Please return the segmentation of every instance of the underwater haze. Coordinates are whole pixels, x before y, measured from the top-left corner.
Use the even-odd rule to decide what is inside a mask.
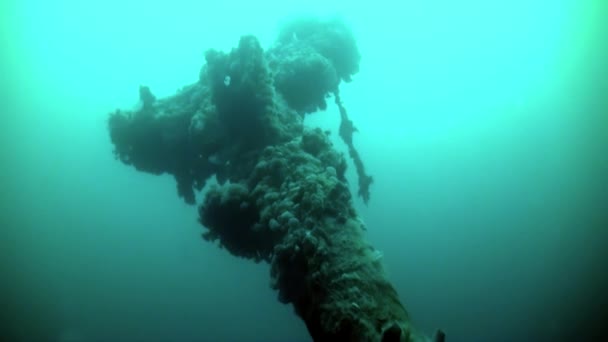
[[[2,35],[0,95],[0,341],[311,341],[305,326],[288,305],[281,304],[269,285],[269,265],[241,259],[202,239],[196,209],[178,198],[174,178],[138,172],[115,159],[107,124],[109,112],[137,106],[139,85],[147,85],[159,99],[197,80],[206,49],[231,50],[245,33],[257,36],[263,48],[271,47],[282,23],[298,15],[339,16],[352,28],[361,56],[360,70],[350,83],[341,83],[340,94],[358,131],[353,139],[374,180],[368,205],[356,196],[356,175],[350,158],[347,173],[355,206],[367,226],[366,238],[382,252],[388,275],[417,328],[430,335],[441,328],[449,341],[608,341],[608,265],[608,23],[608,4],[602,0],[557,0],[307,1],[303,4],[280,1],[147,1],[7,0],[0,3],[0,31]],[[347,148],[338,138],[339,110],[331,104],[326,110],[306,116],[305,125],[330,130],[335,147],[346,154]]]

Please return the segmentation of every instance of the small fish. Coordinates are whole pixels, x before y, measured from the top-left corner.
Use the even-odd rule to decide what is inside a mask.
[[[219,166],[223,165],[224,163],[218,155],[217,152],[216,154],[210,155],[208,158],[208,162],[214,165]]]

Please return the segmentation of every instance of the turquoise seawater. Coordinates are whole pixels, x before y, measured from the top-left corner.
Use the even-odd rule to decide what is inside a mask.
[[[201,239],[196,209],[177,197],[173,178],[140,173],[114,159],[106,122],[109,112],[137,105],[139,84],[149,85],[157,97],[169,96],[184,85],[196,82],[207,48],[229,51],[243,34],[255,34],[266,49],[272,45],[281,23],[299,14],[340,15],[354,32],[362,56],[360,70],[351,83],[341,85],[342,100],[357,128],[354,141],[374,181],[367,207],[357,197],[354,204],[368,227],[367,239],[383,253],[387,271],[417,327],[431,335],[438,327],[446,332],[448,341],[599,341],[608,336],[602,325],[608,321],[608,72],[608,6],[601,0],[425,1],[308,1],[300,3],[277,1],[146,1],[6,0],[0,3],[0,262],[0,340],[13,341],[310,341],[309,334],[290,306],[280,304],[269,286],[269,266],[239,259]],[[339,112],[333,105],[306,118],[307,125],[332,130],[337,150],[347,151],[338,138]],[[348,178],[356,195],[355,169],[349,163]]]

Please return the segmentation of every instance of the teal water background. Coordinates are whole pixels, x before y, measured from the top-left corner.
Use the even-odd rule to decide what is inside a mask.
[[[343,100],[358,129],[354,141],[375,180],[367,208],[358,198],[354,203],[368,226],[368,239],[383,252],[387,270],[417,327],[429,333],[441,327],[450,341],[535,341],[594,340],[606,319],[608,236],[608,114],[606,5],[601,1],[377,1],[373,2],[309,1],[304,4],[265,1],[193,2],[26,0],[0,3],[2,48],[0,58],[1,133],[0,138],[0,287],[2,336],[18,341],[309,341],[305,327],[269,287],[269,266],[238,259],[201,239],[195,210],[178,199],[173,178],[139,173],[114,159],[106,125],[108,112],[136,105],[138,85],[147,84],[158,97],[170,95],[183,85],[196,81],[206,48],[229,50],[243,34],[255,34],[266,48],[271,46],[281,22],[298,13],[340,14],[353,28],[362,56],[360,73],[341,87]],[[332,105],[326,112],[311,115],[306,122],[332,130],[336,138],[340,115]],[[349,169],[351,184],[356,184],[352,164]],[[338,139],[335,148],[346,151]]]

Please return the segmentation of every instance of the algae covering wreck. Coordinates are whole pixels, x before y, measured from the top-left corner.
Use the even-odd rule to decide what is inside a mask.
[[[338,106],[341,117],[339,135],[347,145],[358,175],[359,194],[365,202],[369,201],[371,180],[353,143],[352,136],[356,129],[340,99],[339,86],[358,72],[360,56],[354,37],[342,21],[303,18],[291,22],[283,27],[274,45],[264,52],[255,36],[242,36],[237,47],[228,53],[209,49],[197,83],[185,86],[174,96],[157,99],[148,87],[140,87],[140,107],[131,111],[118,110],[110,115],[108,123],[115,154],[122,162],[144,172],[156,174],[169,173],[175,177],[178,195],[189,204],[196,205],[195,191],[205,190],[202,202],[198,205],[199,221],[204,227],[203,238],[216,241],[233,255],[270,264],[272,285],[282,303],[291,303],[315,341],[423,341],[428,339],[412,328],[407,312],[384,274],[379,253],[363,238],[365,228],[355,211],[345,175],[346,158],[333,148],[326,131],[305,128],[303,124],[306,115],[325,109],[330,98]],[[216,176],[217,184],[205,185],[212,176]],[[440,332],[435,339],[442,340],[444,335]]]

